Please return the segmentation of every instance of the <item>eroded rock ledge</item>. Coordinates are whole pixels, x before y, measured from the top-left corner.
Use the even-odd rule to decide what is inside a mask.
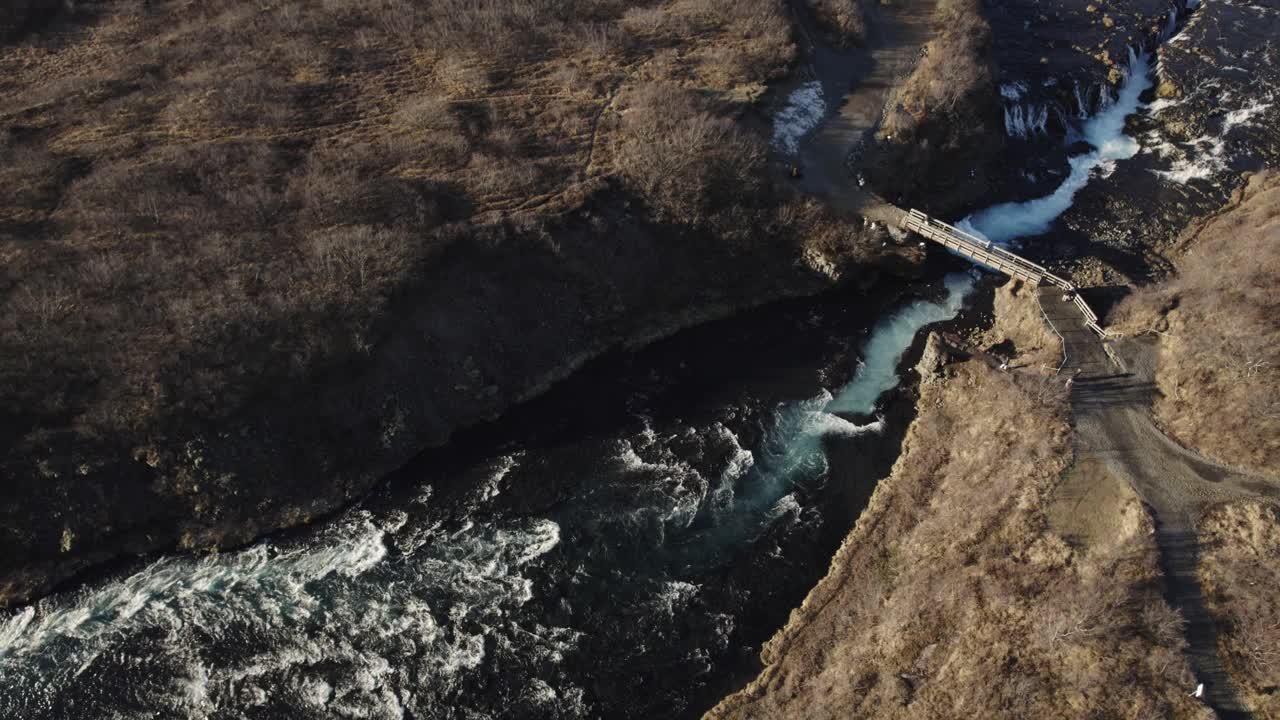
[[[908,432],[902,454],[835,557],[828,574],[763,651],[764,673],[709,713],[708,718],[783,718],[908,717],[929,718],[1079,716],[1101,707],[1125,707],[1159,717],[1201,717],[1204,711],[1185,695],[1191,677],[1180,655],[1178,622],[1160,596],[1151,521],[1126,483],[1099,477],[1116,497],[1095,507],[1072,501],[1082,477],[1069,471],[1072,461],[1066,406],[1057,378],[1026,367],[1002,374],[977,355],[958,362],[935,335],[921,361],[920,413]]]

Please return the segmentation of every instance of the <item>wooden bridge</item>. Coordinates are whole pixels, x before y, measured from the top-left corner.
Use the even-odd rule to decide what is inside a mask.
[[[1083,325],[1105,339],[1109,334],[1098,324],[1098,317],[1081,296],[1076,286],[1043,267],[991,242],[930,217],[923,212],[913,209],[901,217],[900,226],[923,236],[976,263],[1041,288],[1052,286],[1061,290],[1065,299],[1069,299],[1078,308],[1084,319]],[[1050,322],[1056,326],[1063,323],[1060,316],[1057,323],[1050,317]]]

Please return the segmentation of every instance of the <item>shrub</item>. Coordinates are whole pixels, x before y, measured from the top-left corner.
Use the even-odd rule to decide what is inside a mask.
[[[983,17],[979,0],[944,0],[936,7],[934,24],[940,31],[926,47],[925,54],[907,80],[898,98],[910,113],[918,116],[933,113],[954,113],[960,103],[991,83],[991,68],[986,52],[991,36],[990,26]]]
[[[661,7],[630,7],[622,16],[622,26],[629,32],[639,35],[658,35],[668,28],[672,17]]]
[[[310,276],[320,289],[321,295],[333,303],[346,306],[346,313],[374,301],[392,288],[409,269],[413,258],[411,241],[403,231],[362,225],[318,231],[309,235],[302,245]]]
[[[835,43],[842,46],[860,46],[866,42],[866,20],[860,0],[806,0],[808,5],[821,25]]]
[[[728,120],[713,116],[695,95],[670,86],[651,84],[634,89],[627,97],[623,125],[625,139],[618,153],[619,172],[656,206],[663,218],[696,226],[703,224],[719,209],[758,193],[763,184],[765,152],[761,142],[740,132]]]
[[[1219,629],[1219,644],[1227,669],[1257,717],[1280,717],[1280,700],[1273,691],[1280,682],[1280,612],[1275,603],[1272,591],[1280,580],[1280,519],[1275,508],[1259,502],[1241,501],[1216,507],[1205,514],[1198,526],[1203,549],[1199,572],[1210,610]]]

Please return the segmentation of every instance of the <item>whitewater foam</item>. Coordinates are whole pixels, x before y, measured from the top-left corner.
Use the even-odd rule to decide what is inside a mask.
[[[524,454],[520,452],[499,457],[493,462],[490,472],[476,488],[475,493],[476,499],[481,502],[492,500],[501,493],[503,481],[518,465]]]
[[[1000,93],[1006,100],[1013,101],[1019,100],[1027,91],[1027,86],[1025,82],[1017,81],[1005,83],[1000,86]]]
[[[641,475],[644,481],[636,483],[633,491],[636,495],[635,507],[627,513],[638,523],[643,524],[648,517],[656,517],[664,523],[676,528],[685,528],[693,523],[708,493],[710,484],[696,468],[680,458],[653,433],[646,420],[646,430],[629,439],[619,440],[613,460],[623,473]],[[641,457],[640,450],[650,455],[652,459]],[[697,434],[691,427],[687,432]]]
[[[835,394],[824,389],[813,397],[780,408],[766,432],[754,464],[744,477],[733,507],[734,515],[722,518],[722,526],[717,529],[716,542],[740,544],[743,534],[757,531],[777,517],[778,504],[798,486],[824,477],[828,467],[823,441],[832,436],[848,437],[883,431],[884,421],[880,418],[863,425],[850,422],[840,414],[866,415],[873,412],[880,397],[900,383],[896,367],[919,331],[926,325],[955,317],[975,283],[971,276],[957,273],[945,277],[946,298],[939,302],[921,300],[910,303],[882,318],[872,330],[853,378]],[[763,525],[756,519],[764,516]]]
[[[755,466],[755,457],[752,452],[742,447],[738,437],[721,423],[716,423],[713,429],[719,439],[728,445],[730,450],[726,465],[720,474],[710,495],[710,504],[713,515],[721,515],[731,507],[734,501],[736,483]]]
[[[169,678],[144,693],[152,710],[164,716],[205,718],[230,709],[280,701],[279,689],[286,688],[296,710],[352,717],[401,718],[414,693],[404,685],[391,658],[410,652],[417,656],[418,675],[431,678],[435,694],[447,693],[454,682],[486,659],[486,639],[499,627],[511,633],[510,612],[532,598],[532,582],[521,570],[560,544],[560,526],[548,520],[520,521],[503,526],[467,525],[443,542],[426,541],[415,546],[416,557],[401,556],[395,564],[387,560],[387,534],[407,527],[402,517],[379,518],[357,510],[318,532],[307,546],[263,542],[245,550],[197,558],[164,558],[129,576],[75,595],[51,597],[12,615],[0,627],[0,716],[32,717],[31,708],[45,707],[92,668],[95,677],[155,669]],[[203,653],[242,646],[269,649],[220,664],[205,663]],[[6,691],[14,681],[32,690],[19,696]],[[140,657],[132,647],[145,639],[147,652]],[[560,635],[557,641],[573,642],[573,635]],[[416,713],[430,714],[422,704]]]
[[[1259,100],[1249,105],[1229,112],[1223,116],[1221,127],[1217,135],[1204,135],[1183,143],[1160,143],[1152,148],[1162,156],[1174,158],[1168,170],[1152,170],[1155,174],[1171,182],[1185,184],[1193,180],[1210,178],[1229,169],[1230,156],[1227,150],[1229,135],[1237,128],[1255,125],[1254,119],[1270,108],[1272,103]]]
[[[871,415],[881,393],[897,384],[896,365],[922,325],[955,315],[973,282],[965,276],[952,276],[943,301],[908,303],[873,328],[852,379],[836,393],[826,392],[761,413],[763,442],[755,448],[719,421],[656,431],[651,423],[590,459],[590,468],[609,470],[608,477],[582,486],[608,499],[545,510],[550,517],[515,518],[502,502],[542,466],[514,452],[475,466],[477,483],[459,493],[442,488],[443,509],[435,509],[430,488],[414,491],[409,501],[385,512],[357,508],[292,539],[271,539],[231,553],[163,558],[125,576],[11,612],[0,619],[0,717],[60,718],[62,698],[72,698],[80,717],[129,717],[110,695],[121,686],[158,717],[213,718],[247,712],[262,716],[392,718],[454,716],[491,677],[514,683],[501,700],[529,716],[599,717],[582,689],[564,681],[598,637],[556,623],[622,618],[644,631],[627,637],[668,638],[694,622],[704,624],[704,637],[680,659],[685,669],[710,668],[734,641],[734,616],[712,612],[715,594],[686,579],[698,561],[720,568],[766,531],[820,522],[821,514],[803,504],[823,479],[826,443],[884,431],[883,418],[857,425],[835,408],[843,401],[858,415]],[[680,533],[679,543],[652,545],[649,536],[626,536],[601,527],[617,520],[598,511],[634,501],[667,532]],[[598,610],[607,601],[627,604],[621,614]],[[603,587],[635,591],[628,598],[602,594]],[[475,502],[483,502],[491,512],[473,512]]]
[[[1071,206],[1076,193],[1087,184],[1095,171],[1117,161],[1132,157],[1140,150],[1137,141],[1123,134],[1126,118],[1140,107],[1139,95],[1151,86],[1149,56],[1145,53],[1135,53],[1131,48],[1127,74],[1113,103],[1085,120],[1082,127],[1082,138],[1094,147],[1093,151],[1069,158],[1070,173],[1052,194],[1028,201],[1003,203],[976,212],[956,224],[966,231],[1000,244],[1006,244],[1013,239],[1042,234],[1048,231],[1054,221]],[[1082,118],[1088,115],[1088,104],[1076,87],[1076,99]]]
[[[797,517],[803,512],[803,507],[797,499],[794,493],[788,493],[778,500],[770,510],[768,514],[770,520],[776,520],[783,517],[790,516]]]
[[[697,596],[699,589],[697,585],[682,581],[667,581],[660,584],[660,589],[653,594],[651,601],[654,608],[660,613],[669,618],[673,618],[680,612]]]

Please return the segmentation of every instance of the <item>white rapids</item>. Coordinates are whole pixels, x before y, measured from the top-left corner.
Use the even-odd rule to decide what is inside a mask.
[[[565,463],[558,446],[522,446],[445,473],[456,485],[411,487],[389,507],[361,506],[293,535],[261,541],[245,549],[202,556],[165,556],[131,572],[0,615],[0,717],[37,720],[73,717],[111,718],[342,717],[375,719],[493,717],[586,718],[601,714],[592,693],[599,653],[618,652],[639,662],[675,657],[684,672],[707,672],[729,649],[741,618],[716,605],[722,569],[758,539],[818,527],[822,512],[809,489],[823,486],[828,444],[882,433],[886,423],[874,415],[882,395],[900,382],[896,367],[922,327],[957,315],[974,283],[968,274],[947,277],[945,299],[912,301],[882,318],[871,330],[852,380],[833,391],[759,410],[749,425],[757,437],[745,444],[726,421],[676,423],[645,420],[641,431],[571,442],[564,451],[584,464]],[[539,506],[539,484],[563,482],[576,489],[555,502]],[[667,642],[681,655],[647,656],[645,645]],[[604,622],[626,627],[625,634],[608,634]],[[566,467],[582,477],[561,478]]]
[[[71,596],[50,598],[18,612],[0,627],[0,707],[7,717],[61,716],[59,698],[71,685],[97,675],[130,685],[138,713],[114,717],[220,718],[228,709],[271,708],[278,701],[294,711],[334,717],[403,718],[406,711],[429,717],[443,708],[455,678],[480,665],[490,644],[512,635],[535,635],[551,660],[572,645],[575,633],[555,627],[513,626],[507,615],[532,597],[532,582],[522,570],[559,544],[559,526],[549,521],[521,521],[498,527],[468,526],[444,536],[437,528],[405,526],[403,520],[381,521],[359,510],[322,531],[304,545],[281,545],[266,540],[246,550],[198,558],[166,557],[123,579]],[[124,698],[101,697],[102,709],[81,700],[82,717],[112,717],[105,708],[131,706]],[[554,702],[573,704],[577,688],[557,688]],[[402,551],[393,562],[387,555],[391,545]],[[434,692],[404,692],[427,684]]]
[[[1131,48],[1127,73],[1114,102],[1100,102],[1101,110],[1083,122],[1082,137],[1095,149],[1069,158],[1070,174],[1050,195],[1026,201],[1001,203],[976,212],[957,223],[960,228],[1003,245],[1015,239],[1042,234],[1048,231],[1055,220],[1071,207],[1075,194],[1087,184],[1095,172],[1108,173],[1117,161],[1133,157],[1140,149],[1138,141],[1124,134],[1126,118],[1141,107],[1139,96],[1152,85],[1150,74],[1150,59],[1147,53],[1135,53]],[[1079,100],[1082,114],[1086,106],[1083,100]]]

